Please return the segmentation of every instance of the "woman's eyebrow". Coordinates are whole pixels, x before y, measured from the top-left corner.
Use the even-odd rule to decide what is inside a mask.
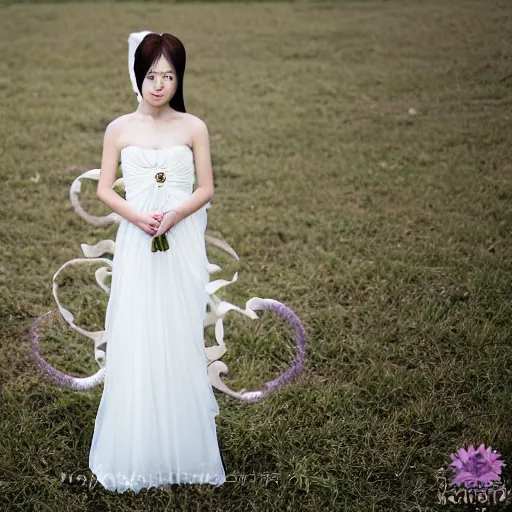
[[[157,72],[153,70],[150,70],[149,73],[162,74],[173,73],[174,75],[174,71],[172,70],[170,70],[162,72]]]

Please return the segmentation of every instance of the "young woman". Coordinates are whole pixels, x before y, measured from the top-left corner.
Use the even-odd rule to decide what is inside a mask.
[[[140,95],[140,102],[136,111],[113,120],[106,128],[97,197],[122,217],[117,234],[110,293],[105,322],[106,371],[103,394],[99,405],[89,458],[89,467],[106,489],[120,492],[178,484],[206,483],[220,486],[226,479],[217,439],[215,419],[219,410],[207,373],[203,326],[208,295],[205,286],[209,282],[208,263],[204,236],[207,223],[207,209],[214,194],[213,178],[208,131],[204,121],[186,112],[183,96],[183,81],[186,58],[184,46],[179,39],[170,34],[147,33],[134,52],[132,78]],[[125,200],[112,189],[120,159],[126,193]]]

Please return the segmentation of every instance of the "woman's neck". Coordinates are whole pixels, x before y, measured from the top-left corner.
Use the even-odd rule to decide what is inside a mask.
[[[156,107],[152,106],[142,99],[136,111],[136,112],[144,117],[153,119],[154,120],[161,120],[169,117],[174,112],[168,103],[164,105]]]

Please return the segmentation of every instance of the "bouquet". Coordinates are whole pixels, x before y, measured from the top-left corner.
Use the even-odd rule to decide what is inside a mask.
[[[169,249],[169,245],[166,233],[172,227],[176,224],[176,218],[174,220],[164,233],[159,234],[152,237],[151,242],[151,251],[154,252],[161,251],[165,252]],[[176,210],[172,209],[165,213],[161,219],[161,223],[163,223],[165,218],[173,212],[178,216]]]

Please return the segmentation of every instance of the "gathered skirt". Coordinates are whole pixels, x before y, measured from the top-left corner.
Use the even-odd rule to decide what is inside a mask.
[[[105,376],[103,392],[97,413],[89,458],[90,469],[106,490],[122,492],[131,489],[138,493],[142,488],[164,487],[168,484],[208,483],[216,486],[224,483],[226,479],[217,438],[215,418],[220,412],[207,373],[204,338],[204,322],[207,300],[206,285],[209,281],[204,235],[206,227],[206,206],[176,224],[168,233],[169,251],[151,253],[151,236],[133,224],[123,219],[117,232],[110,293],[107,309],[103,342],[105,347]]]

